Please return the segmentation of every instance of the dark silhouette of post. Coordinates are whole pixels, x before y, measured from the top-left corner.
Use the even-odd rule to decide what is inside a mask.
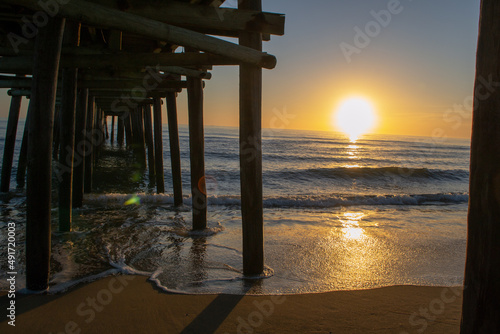
[[[105,133],[105,139],[109,139],[109,135],[107,119],[106,115],[103,113],[101,114],[102,120],[102,126],[103,130]]]
[[[243,63],[240,67],[240,163],[241,201],[243,236],[243,266],[244,274],[250,276],[262,274],[264,267],[263,232],[263,213],[262,162],[261,125],[262,109],[262,69],[257,66]],[[262,51],[262,37],[260,33],[240,32],[239,45]],[[261,0],[240,0],[238,9],[262,11]]]
[[[138,135],[139,151],[141,160],[141,164],[145,169],[147,165],[146,144],[144,128],[144,111],[142,106],[141,106],[137,109],[137,113]]]
[[[103,112],[102,108],[98,104],[95,113],[95,120],[93,138],[94,149],[93,154],[94,165],[96,164],[100,156],[102,149],[104,143],[107,138],[104,127]]]
[[[60,104],[57,104],[55,108],[54,118],[53,139],[53,159],[59,161],[60,139]]]
[[[86,155],[87,151],[90,144],[88,140],[85,136],[88,104],[88,89],[80,89],[77,100],[77,104],[75,126],[75,152],[73,164],[74,168],[73,175],[73,207],[78,208],[82,207],[83,203],[84,189],[85,163]]]
[[[181,164],[180,149],[178,129],[177,109],[176,98],[176,93],[172,92],[168,92],[166,96],[167,111],[169,135],[170,149],[171,163],[174,197],[174,205],[179,206],[183,204],[182,185]]]
[[[165,192],[164,179],[163,154],[163,144],[162,121],[162,117],[161,98],[153,98],[154,130],[155,156],[156,185],[158,194]]]
[[[153,131],[151,106],[149,103],[144,105],[143,113],[144,121],[144,127],[145,139],[147,148],[148,160],[149,179],[151,185],[154,186],[156,177],[155,174],[155,157],[154,150]]]
[[[28,144],[27,202],[26,247],[26,287],[31,290],[44,290],[48,288],[49,269],[51,238],[51,197],[53,125],[59,64],[64,26],[64,19],[58,18],[49,18],[46,26],[40,27],[36,39],[34,52],[33,77],[31,92],[31,99],[32,109],[30,114]]]
[[[188,77],[187,81],[189,124],[190,167],[191,171],[192,216],[193,218],[193,230],[203,230],[207,228],[207,195],[206,190],[204,144],[203,104],[203,84],[201,78]]]
[[[10,186],[10,181],[13,161],[16,137],[20,111],[22,99],[22,96],[13,96],[11,99],[5,141],[1,174],[1,179],[0,192],[9,192]]]
[[[123,146],[124,140],[124,121],[122,116],[118,116],[117,119],[117,142],[120,147]]]
[[[25,184],[27,164],[28,144],[28,137],[29,121],[31,112],[31,108],[32,104],[30,99],[28,107],[23,133],[23,136],[19,156],[18,161],[18,165],[16,177],[17,188],[24,188]]]
[[[133,137],[131,125],[131,119],[132,119],[131,115],[131,111],[129,111],[126,116],[125,115],[123,119],[124,121],[124,127],[126,135],[126,145],[127,149],[130,149],[133,145]]]
[[[143,115],[142,106],[138,106],[131,114],[132,122],[132,128],[133,146],[137,162],[138,162],[141,168],[146,168],[146,154],[144,134],[143,121]]]
[[[500,333],[500,83],[500,2],[495,0],[482,0],[477,56],[475,90],[471,150],[467,248],[461,327],[461,334]]]
[[[114,141],[115,125],[115,116],[112,115],[111,117],[112,121],[111,124],[111,128],[110,141],[112,145]]]
[[[59,231],[71,231],[72,215],[72,199],[74,147],[75,131],[75,119],[77,95],[77,76],[78,72],[77,68],[64,68],[62,72],[62,92],[59,127],[60,125],[60,142],[59,167],[56,171],[59,182],[59,193],[58,197],[59,207],[58,217],[59,221]],[[68,21],[65,28],[64,41],[64,46],[78,46],[80,25],[77,23]]]
[[[93,155],[95,154],[94,145],[94,127],[95,105],[95,99],[93,96],[89,96],[87,109],[86,128],[86,132],[85,136],[87,141],[88,141],[88,145],[86,145],[85,160],[84,169],[85,167],[84,188],[84,193],[92,193],[93,169],[93,163],[94,159]]]

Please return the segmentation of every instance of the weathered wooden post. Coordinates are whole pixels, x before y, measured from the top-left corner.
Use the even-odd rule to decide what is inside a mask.
[[[135,109],[130,112],[131,128],[132,149],[134,155],[138,161],[140,160],[139,155],[140,157],[139,150],[139,134],[137,118],[137,110],[138,108]]]
[[[83,206],[84,186],[85,165],[86,153],[88,152],[90,144],[87,138],[85,138],[86,124],[88,104],[89,97],[88,96],[88,89],[80,89],[77,100],[77,105],[75,125],[75,152],[73,166],[74,166],[73,177],[73,207],[79,208]]]
[[[152,106],[148,103],[144,105],[143,113],[144,119],[144,127],[146,146],[147,146],[148,162],[149,176],[150,184],[154,186],[156,177],[155,172],[155,159],[153,137],[153,132],[151,107]]]
[[[163,157],[163,144],[162,121],[162,117],[161,98],[153,98],[154,128],[155,155],[155,163],[156,185],[158,194],[165,192],[164,180]]]
[[[138,126],[139,134],[138,132],[139,138],[139,144],[141,160],[141,163],[144,169],[147,165],[146,146],[145,136],[144,125],[144,118],[143,113],[144,115],[143,105],[141,105],[137,110],[137,118]]]
[[[94,165],[96,165],[99,159],[102,152],[102,147],[105,141],[106,137],[106,135],[104,125],[104,113],[101,107],[97,107],[96,110],[96,119],[95,130],[95,136],[97,137],[94,137],[95,149],[96,154],[94,156],[93,154],[94,161]]]
[[[58,198],[59,206],[59,230],[65,232],[71,230],[72,214],[72,199],[74,147],[75,131],[75,118],[77,94],[77,78],[78,70],[75,68],[64,68],[62,72],[62,91],[60,115],[60,144],[59,167],[56,171],[59,182],[59,194]],[[65,28],[64,41],[65,46],[78,46],[79,42],[79,38],[80,24],[68,21]]]
[[[180,149],[178,129],[177,108],[176,97],[176,93],[172,92],[168,92],[166,96],[167,112],[169,133],[170,151],[173,184],[174,198],[174,205],[179,206],[183,204],[182,186],[181,165]]]
[[[118,116],[117,125],[117,142],[120,147],[123,146],[124,140],[124,121],[122,117],[123,116]]]
[[[110,141],[112,145],[114,141],[115,125],[115,116],[112,115],[111,117],[112,121],[111,124],[111,128]]]
[[[25,184],[26,173],[27,163],[28,145],[29,127],[29,121],[32,107],[32,103],[30,98],[24,128],[22,141],[19,155],[17,172],[16,176],[17,188],[24,188]]]
[[[471,150],[467,248],[461,327],[461,334],[500,333],[500,187],[500,84],[500,22],[498,18],[500,11],[500,2],[493,0],[482,0],[477,56],[475,90]]]
[[[264,267],[263,232],[263,208],[262,167],[261,123],[262,105],[262,69],[257,66],[243,63],[240,67],[240,151],[241,201],[243,236],[243,266],[244,274],[249,276],[262,274]],[[262,51],[262,37],[260,33],[242,32],[239,39],[240,45]],[[261,0],[241,0],[238,5],[238,9],[262,11]]]
[[[60,139],[60,101],[58,104],[56,101],[56,105],[54,114],[54,118],[53,139],[53,159],[59,161]]]
[[[0,192],[9,192],[10,186],[10,181],[13,161],[15,144],[20,111],[22,99],[22,96],[13,96],[11,99],[6,133],[2,167],[1,175],[1,179]]]
[[[93,159],[94,151],[94,142],[93,142],[95,106],[95,99],[93,96],[89,96],[88,102],[88,106],[86,122],[86,140],[90,142],[86,147],[84,169],[85,167],[84,188],[84,193],[92,193],[93,164],[94,158]]]
[[[101,152],[102,144],[103,144],[105,140],[105,136],[103,122],[103,114],[102,110],[98,105],[95,111],[95,120],[93,138],[94,150],[93,159],[93,163],[96,164],[99,158]]]
[[[134,140],[134,147],[136,155],[136,158],[142,168],[146,168],[146,152],[144,135],[142,106],[138,106],[132,114],[132,132]]]
[[[107,118],[105,114],[103,112],[102,114],[103,124],[103,128],[105,132],[105,138],[108,139],[109,139],[109,134],[108,129]]]
[[[133,145],[133,137],[131,124],[132,120],[131,113],[133,111],[129,111],[125,117],[123,118],[124,122],[124,126],[126,135],[126,145],[127,149],[130,149]]]
[[[207,228],[207,200],[204,157],[204,135],[203,112],[203,84],[201,78],[187,77],[189,131],[190,155],[191,181],[192,204],[193,230],[203,230]]]
[[[94,167],[98,159],[99,153],[99,148],[100,142],[99,138],[102,138],[102,132],[100,114],[101,111],[98,103],[95,103],[94,114],[94,120],[92,136],[93,152],[92,156]]]
[[[48,288],[49,269],[51,238],[51,195],[53,122],[59,63],[65,19],[55,18],[49,18],[46,26],[39,28],[35,44],[31,100],[32,110],[30,114],[28,144],[27,209],[26,240],[26,287],[31,290],[44,290]]]

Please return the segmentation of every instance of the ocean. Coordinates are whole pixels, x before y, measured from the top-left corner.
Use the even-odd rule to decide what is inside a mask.
[[[311,293],[339,290],[363,289],[395,285],[453,286],[462,284],[466,250],[466,220],[468,196],[469,141],[456,139],[437,140],[433,138],[369,135],[352,142],[344,135],[331,132],[287,130],[264,130],[263,147],[263,169],[266,279],[246,279],[242,274],[242,239],[240,201],[238,128],[205,127],[207,189],[209,198],[208,219],[209,230],[201,233],[191,232],[188,128],[181,125],[180,134],[184,206],[175,209],[173,203],[167,126],[164,126],[164,167],[166,195],[156,195],[149,183],[147,171],[141,170],[134,164],[132,154],[107,142],[95,173],[95,193],[85,196],[84,207],[73,211],[73,232],[60,234],[57,229],[57,192],[54,190],[51,275],[51,291],[61,291],[72,285],[121,272],[148,276],[153,283],[166,291],[186,293],[275,294]],[[14,188],[17,159],[23,126],[20,121],[10,193],[0,195],[0,257],[7,260],[7,224],[15,221],[17,235],[16,256],[19,275],[17,289],[24,289],[24,232],[26,215],[25,192]],[[7,261],[2,259],[0,269],[0,289],[6,290]],[[3,153],[6,120],[0,120],[0,146]]]

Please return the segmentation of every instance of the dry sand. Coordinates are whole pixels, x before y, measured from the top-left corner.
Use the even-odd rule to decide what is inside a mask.
[[[458,333],[461,307],[461,288],[398,286],[367,290],[351,291],[340,291],[316,294],[277,296],[188,295],[167,294],[156,289],[146,278],[138,276],[117,276],[78,286],[63,294],[16,296],[16,328],[8,325],[8,317],[0,318],[0,333],[193,333],[380,333]],[[0,299],[1,308],[5,311],[9,299],[4,294]]]

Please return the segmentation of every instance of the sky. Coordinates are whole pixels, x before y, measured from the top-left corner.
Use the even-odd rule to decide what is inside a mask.
[[[271,41],[264,44],[264,51],[277,56],[278,64],[274,70],[264,70],[263,115],[263,128],[276,128],[333,131],[332,115],[343,100],[351,96],[361,96],[372,102],[378,118],[376,133],[438,137],[459,137],[466,138],[470,136],[473,87],[479,14],[479,0],[313,0],[307,1],[285,0],[263,0],[264,11],[286,14],[285,36],[272,36]],[[214,67],[212,79],[205,84],[205,124],[217,126],[238,126],[238,67]],[[187,124],[187,93],[183,91],[178,98],[179,124]],[[7,117],[9,101],[5,90],[0,90],[0,117]],[[227,0],[225,6],[234,7],[237,0]]]

